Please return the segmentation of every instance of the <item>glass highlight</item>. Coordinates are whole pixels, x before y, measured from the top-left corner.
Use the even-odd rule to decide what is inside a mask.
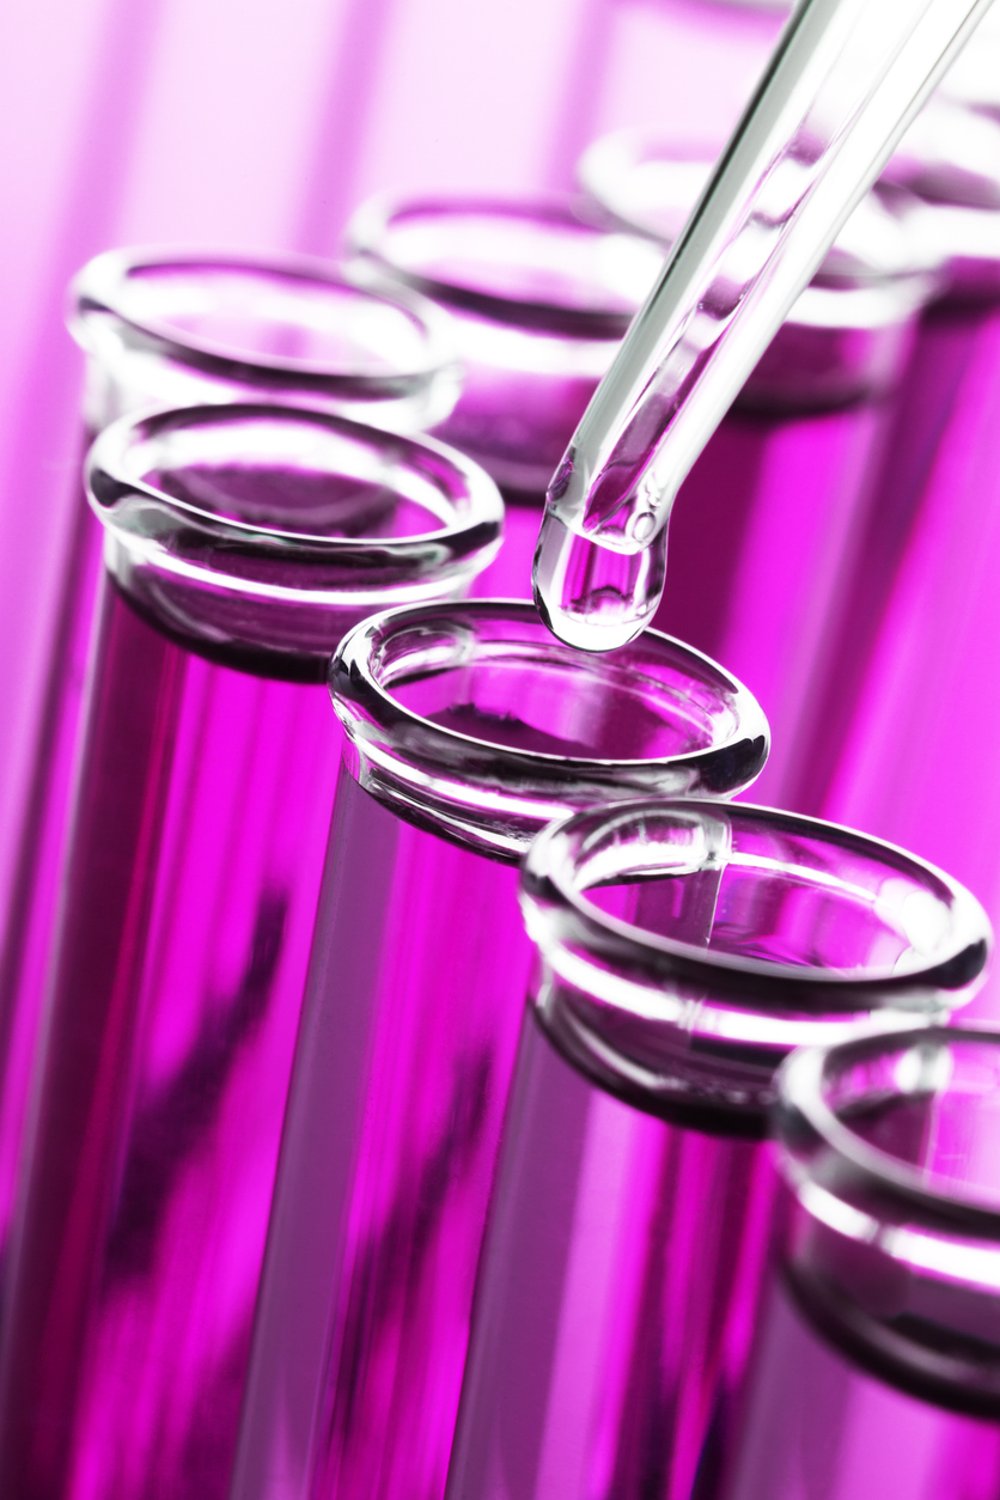
[[[885,586],[876,559],[861,541],[873,507],[882,503],[876,476],[888,453],[895,398],[913,348],[919,315],[940,285],[940,257],[920,233],[912,204],[905,198],[892,209],[873,193],[863,200],[786,319],[681,488],[670,522],[669,583],[653,623],[729,663],[759,694],[772,726],[775,745],[760,787],[775,804],[800,806],[816,730],[839,712],[827,699],[826,674],[850,672],[829,641],[846,610],[857,612]],[[666,252],[708,176],[711,160],[695,145],[685,146],[659,131],[627,131],[595,143],[580,161],[580,181],[614,220],[655,238]]]
[[[0,1491],[12,1495],[207,1500],[228,1488],[286,1089],[313,926],[341,742],[323,687],[327,659],[344,631],[381,602],[442,597],[460,589],[496,547],[503,508],[489,477],[443,447],[323,414],[273,406],[232,405],[170,411],[114,424],[96,441],[87,466],[88,493],[106,536],[106,560],[55,947],[7,1265],[0,1357]]]
[[[819,1483],[829,1500],[890,1493],[902,1500],[928,1500],[944,1494],[976,1500],[995,1492],[1000,1476],[1000,1344],[996,1312],[1000,1283],[1000,1215],[996,1155],[1000,1036],[994,1032],[935,1029],[802,1053],[783,1070],[775,1119],[781,1208],[768,1293],[769,1309],[759,1332],[746,1415],[725,1491],[730,1500],[800,1500]]]
[[[527,601],[481,602],[393,611],[362,625],[344,641],[332,668],[331,687],[347,737],[279,1168],[233,1496],[243,1500],[275,1494],[381,1498],[442,1493],[465,1353],[472,1287],[531,956],[517,908],[517,859],[544,824],[574,806],[654,788],[727,795],[752,782],[766,755],[767,732],[756,703],[722,668],[676,641],[653,633],[616,657],[599,661],[554,642]]]
[[[508,511],[502,555],[478,582],[477,594],[530,597],[531,572],[544,490],[573,430],[660,266],[660,255],[639,237],[593,222],[570,197],[527,200],[458,196],[396,200],[377,198],[357,210],[347,230],[348,248],[378,286],[403,287],[434,301],[446,314],[466,371],[463,388],[454,409],[436,431],[478,460],[500,484]]]
[[[989,926],[979,904],[953,881],[904,852],[845,829],[745,804],[649,799],[584,812],[542,833],[525,862],[520,898],[537,954],[475,1295],[472,1332],[447,1494],[509,1500],[590,1500],[605,1494],[620,1500],[714,1500],[731,1445],[760,1298],[774,1195],[765,1136],[776,1068],[795,1046],[934,1021],[963,1005],[980,978],[990,942]]]
[[[70,291],[70,329],[87,354],[83,417],[86,443],[120,414],[151,406],[260,399],[340,411],[407,428],[439,419],[457,394],[458,371],[435,309],[404,294],[374,295],[319,260],[199,252],[114,250],[98,256],[79,273]],[[6,1236],[13,1177],[23,1126],[25,1099],[58,894],[56,882],[65,839],[90,635],[100,572],[101,530],[80,494],[65,516],[66,533],[51,540],[61,551],[61,581],[46,622],[49,633],[30,701],[15,712],[17,751],[27,763],[22,796],[13,797],[0,844],[0,891],[4,896],[0,937],[0,1244]],[[17,591],[1,605],[14,627],[25,604]],[[25,575],[23,588],[36,589],[36,579]]]

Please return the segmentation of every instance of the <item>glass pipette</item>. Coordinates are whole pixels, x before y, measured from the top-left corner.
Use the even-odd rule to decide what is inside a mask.
[[[612,649],[635,637],[652,619],[664,586],[669,513],[678,489],[792,304],[817,268],[844,221],[876,176],[908,123],[992,0],[801,0],[747,110],[653,289],[595,393],[548,488],[534,568],[535,600],[548,627],[565,642],[594,652]]]

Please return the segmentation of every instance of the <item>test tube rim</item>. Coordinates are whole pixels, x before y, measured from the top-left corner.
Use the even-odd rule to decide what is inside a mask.
[[[119,536],[127,546],[133,535],[121,522],[131,500],[148,501],[177,519],[179,537],[188,530],[249,553],[261,546],[278,546],[304,563],[344,561],[352,571],[335,590],[303,588],[302,599],[342,595],[346,604],[363,600],[364,565],[381,570],[390,559],[403,579],[442,578],[477,556],[485,563],[500,545],[504,509],[497,486],[475,461],[427,435],[402,434],[333,413],[281,403],[235,402],[160,409],[127,414],[103,429],[91,446],[83,469],[89,504],[105,528]],[[257,420],[316,428],[386,451],[432,468],[436,477],[448,477],[454,490],[447,495],[441,485],[442,499],[455,513],[451,522],[421,533],[375,539],[288,530],[216,515],[172,495],[127,471],[127,459],[133,443],[163,431],[197,428],[201,423],[215,429]],[[211,582],[224,587],[225,574],[208,569]],[[384,597],[384,572],[379,573],[379,592]],[[150,561],[150,538],[141,538]],[[447,564],[441,557],[442,544],[447,544]]]
[[[346,230],[347,249],[378,276],[377,285],[398,284],[428,300],[494,322],[563,339],[609,341],[616,343],[624,336],[647,288],[642,288],[633,308],[582,306],[524,295],[518,296],[495,293],[400,265],[381,248],[392,223],[408,216],[449,217],[488,216],[557,228],[611,240],[614,236],[650,246],[649,238],[619,226],[609,227],[587,212],[586,202],[579,194],[569,193],[520,198],[476,193],[411,195],[384,193],[368,199],[356,210]]]
[[[984,167],[985,154],[981,150],[978,157],[962,156],[955,142],[963,131],[989,139],[989,145],[1000,144],[1000,120],[971,108],[952,98],[936,96],[911,127],[884,170],[882,179],[893,186],[906,189],[929,209],[948,207],[996,219],[1000,214],[1000,153],[995,166]],[[928,160],[920,154],[921,131],[933,131],[936,144],[943,138],[945,147],[940,160]]]
[[[916,1214],[928,1229],[946,1232],[960,1230],[971,1238],[996,1241],[1000,1251],[1000,1195],[992,1201],[968,1189],[946,1192],[929,1186],[918,1170],[886,1151],[868,1143],[846,1125],[824,1099],[823,1085],[828,1066],[845,1058],[860,1059],[881,1052],[902,1051],[920,1044],[989,1046],[1000,1049],[1000,1028],[978,1025],[932,1025],[855,1037],[834,1044],[800,1049],[785,1061],[777,1074],[777,1095],[773,1111],[773,1127],[783,1174],[795,1192],[796,1180],[809,1176],[809,1158],[819,1150],[831,1153],[836,1165],[836,1192],[864,1204],[883,1218],[906,1224]]]
[[[416,292],[403,287],[372,287],[349,266],[339,266],[305,255],[166,247],[129,247],[102,251],[80,270],[70,285],[68,324],[74,338],[87,353],[92,342],[88,329],[93,320],[111,318],[122,333],[127,351],[151,352],[228,384],[257,388],[262,393],[291,390],[295,394],[358,402],[406,398],[438,380],[458,380],[460,373],[445,320],[439,309]],[[155,269],[224,272],[314,286],[358,300],[392,306],[408,319],[424,345],[424,358],[407,368],[385,372],[333,367],[321,361],[232,351],[189,333],[181,338],[168,322],[139,317],[129,306],[131,276]]]
[[[944,272],[944,252],[921,244],[908,235],[909,256],[894,267],[862,267],[859,254],[857,272],[825,268],[825,262],[794,303],[784,321],[783,328],[838,330],[866,330],[903,324],[934,294]],[[576,166],[581,188],[614,225],[658,244],[665,257],[674,244],[640,213],[631,212],[608,192],[608,183],[616,181],[624,165],[638,165],[643,147],[670,146],[671,158],[662,162],[663,167],[682,170],[695,162],[704,165],[706,183],[721,148],[677,137],[676,145],[668,132],[653,126],[626,127],[597,138],[584,150]],[[887,221],[895,217],[874,191],[871,200]],[[910,206],[914,215],[921,210],[917,199]]]
[[[992,303],[1000,296],[1000,118],[985,115],[951,98],[934,98],[933,115],[946,138],[950,127],[988,132],[997,140],[996,168],[985,171],[960,159],[956,164],[954,150],[944,152],[946,166],[907,165],[906,138],[885,169],[882,180],[906,195],[912,204],[907,211],[915,239],[921,239],[941,268],[935,301],[947,304]],[[911,137],[920,126],[911,127]]]
[[[759,740],[768,730],[758,703],[741,683],[705,654],[667,634],[655,630],[644,632],[643,644],[662,643],[674,648],[685,660],[700,661],[730,683],[733,697],[745,710],[749,728],[723,746],[709,746],[667,757],[647,758],[576,757],[540,751],[515,749],[443,726],[399,704],[378,680],[364,671],[362,642],[393,626],[409,628],[405,617],[413,613],[451,612],[449,606],[432,601],[426,605],[402,606],[384,611],[362,622],[342,640],[331,674],[331,691],[341,695],[350,690],[352,699],[361,697],[358,688],[359,678],[370,691],[370,701],[384,710],[387,728],[404,719],[412,719],[427,729],[429,741],[441,737],[442,744],[461,744],[468,747],[479,746],[495,754],[499,751],[516,757],[525,764],[579,768],[628,768],[652,765],[658,762],[693,763],[712,757],[719,749],[733,749],[746,740]],[[533,604],[522,598],[467,600],[454,607],[468,615],[509,610],[536,618]],[[548,635],[548,639],[556,650],[563,644]],[[599,665],[602,658],[587,654],[590,660]]]
[[[565,656],[571,651],[545,631],[530,601],[519,599],[478,599],[470,601],[430,602],[384,610],[360,623],[343,638],[330,666],[329,685],[336,712],[363,765],[374,767],[374,780],[391,799],[401,793],[405,812],[445,835],[508,857],[521,857],[531,838],[568,808],[655,789],[665,780],[728,795],[749,784],[762,768],[770,741],[766,721],[756,699],[733,675],[696,649],[654,630],[643,634],[643,649],[661,652],[690,678],[695,672],[728,710],[732,727],[725,741],[674,754],[640,758],[580,757],[519,748],[480,738],[440,724],[399,702],[380,678],[377,665],[388,642],[443,620],[485,630],[511,621],[537,629],[539,648]],[[468,796],[470,788],[493,800],[496,812],[477,822]],[[571,653],[596,672],[606,659],[587,653]],[[455,811],[464,818],[459,827],[449,817]]]
[[[561,922],[555,941],[564,947],[571,941],[606,961],[620,961],[634,970],[648,963],[658,982],[674,978],[696,983],[700,976],[733,994],[752,987],[759,993],[762,984],[796,1009],[820,996],[825,1008],[857,1013],[859,1000],[876,991],[888,997],[913,989],[917,982],[935,988],[944,981],[966,986],[982,971],[991,948],[990,924],[980,903],[959,881],[910,851],[852,828],[826,820],[746,802],[726,804],[699,798],[641,798],[618,801],[614,807],[586,809],[548,827],[532,846],[522,872],[522,906],[531,912],[557,906]],[[872,856],[930,878],[950,895],[954,916],[952,945],[933,961],[898,972],[880,968],[840,973],[719,952],[645,930],[604,912],[589,901],[568,873],[576,844],[607,820],[638,822],[651,815],[680,812],[689,818],[703,811],[706,818],[753,818],[786,830],[845,839]]]

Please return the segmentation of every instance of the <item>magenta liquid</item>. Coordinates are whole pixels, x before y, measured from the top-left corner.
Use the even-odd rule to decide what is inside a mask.
[[[856,1355],[847,1355],[820,1328],[834,1329],[840,1315],[837,1307],[810,1308],[783,1277],[775,1274],[770,1278],[748,1382],[746,1409],[724,1489],[725,1500],[937,1500],[994,1500],[1000,1489],[1000,1420],[944,1406],[914,1390],[906,1390],[869,1371]]]
[[[321,681],[288,681],[207,660],[141,618],[113,583],[105,581],[49,1000],[8,1276],[0,1421],[0,1492],[28,1500],[111,1500],[223,1496],[228,1482],[281,1121],[333,792],[339,737]]]
[[[534,496],[503,490],[505,510],[503,544],[496,558],[475,581],[469,595],[476,598],[531,598],[532,566],[543,512],[544,494],[540,489]]]
[[[753,799],[781,806],[803,806],[799,783],[812,753],[813,734],[821,735],[825,703],[816,688],[830,649],[829,631],[845,599],[864,598],[882,585],[868,574],[868,560],[858,546],[858,530],[871,502],[873,476],[887,439],[888,397],[869,396],[839,408],[813,411],[736,409],[727,415],[679,493],[670,521],[666,587],[654,624],[728,663],[760,699],[773,730],[773,751]]]
[[[855,646],[858,667],[841,724],[833,720],[825,787],[813,800],[829,816],[851,822],[917,850],[964,880],[995,915],[1000,883],[994,828],[1000,815],[1000,788],[992,771],[992,747],[1000,733],[1000,698],[990,668],[992,645],[1000,628],[1000,599],[995,582],[1000,563],[1000,308],[944,306],[926,319],[893,450],[902,461],[885,471],[881,487],[888,511],[879,544],[891,561],[880,570],[879,607],[864,657]],[[989,985],[977,1005],[982,1014],[996,1014],[996,997]],[[827,681],[827,700],[833,702],[842,686],[841,675]]]
[[[442,1492],[466,1348],[472,1287],[531,956],[517,904],[517,866],[462,847],[400,818],[360,788],[345,768],[338,784],[329,864],[284,1136],[234,1495],[344,1497],[431,1496]]]
[[[454,399],[455,372],[418,311],[353,286],[322,262],[112,251],[91,260],[72,287],[70,327],[87,354],[85,445],[118,415],[144,407],[261,397],[347,411],[408,430],[436,420]],[[6,1242],[31,1064],[50,952],[100,554],[100,529],[74,479],[75,503],[57,517],[34,518],[45,527],[59,522],[51,547],[59,559],[58,587],[46,602],[44,642],[34,646],[35,689],[28,704],[13,703],[11,750],[0,746],[4,766],[17,765],[14,788],[3,782],[7,801],[0,822],[0,1247]]]
[[[598,383],[598,375],[555,373],[530,369],[531,344],[523,333],[517,346],[523,367],[509,371],[477,368],[461,394],[455,410],[437,430],[438,437],[475,457],[498,480],[505,503],[504,538],[499,554],[474,583],[471,594],[475,598],[531,598],[532,565],[543,511],[545,486],[554,471]],[[475,323],[472,319],[464,337],[474,338]]]
[[[382,199],[360,206],[347,229],[347,240],[358,260],[384,281],[415,287],[444,310],[463,368],[463,383],[454,407],[435,429],[435,434],[479,462],[500,486],[508,509],[501,552],[473,587],[474,598],[531,597],[531,570],[546,488],[596,388],[663,260],[660,250],[643,237],[621,230],[611,233],[569,193],[507,198],[472,193]]]
[[[41,676],[33,712],[33,743],[23,805],[9,806],[0,853],[8,871],[5,884],[9,892],[0,926],[0,1245],[6,1244],[34,1052],[55,914],[91,628],[100,569],[101,527],[78,491],[49,648],[48,671]]]
[[[330,672],[334,703],[348,733],[286,1119],[231,1500],[436,1497],[443,1493],[467,1346],[473,1286],[533,953],[518,905],[518,860],[541,826],[575,805],[622,796],[632,786],[711,787],[722,796],[753,779],[766,753],[766,731],[755,705],[719,668],[661,636],[649,636],[610,662],[570,651],[548,635],[530,603],[471,603],[397,610],[361,626],[342,642]]]
[[[985,962],[986,918],[969,896],[908,856],[838,828],[743,804],[659,798],[591,808],[536,838],[523,866],[521,898],[538,953],[476,1286],[471,1338],[448,1483],[448,1500],[474,1495],[500,1500],[717,1500],[737,1427],[767,1265],[778,1186],[764,1135],[779,1062],[802,1040],[904,1024],[910,1029],[960,999]]]
[[[476,1292],[472,1340],[449,1479],[449,1500],[475,1495],[495,1500],[704,1500],[713,1496],[757,1314],[773,1193],[759,1140],[703,1128],[709,1120],[657,1118],[613,1097],[566,1062],[529,1008],[524,1027],[494,1201]]]
[[[1000,346],[1000,336],[983,307],[943,304],[925,312],[898,397],[890,431],[872,489],[873,502],[859,522],[858,548],[872,586],[843,593],[832,619],[828,647],[818,672],[823,714],[815,723],[801,786],[810,813],[828,805],[832,782],[852,768],[859,749],[853,727],[869,677],[876,668],[872,653],[885,652],[885,635],[908,550],[921,533],[923,496],[938,510],[946,501],[959,542],[969,529],[953,511],[957,496],[965,495],[964,509],[986,522],[978,497],[967,494],[976,449],[988,435],[991,413],[997,402],[995,368]],[[898,636],[891,641],[895,654],[906,648]],[[938,473],[943,460],[948,473]]]

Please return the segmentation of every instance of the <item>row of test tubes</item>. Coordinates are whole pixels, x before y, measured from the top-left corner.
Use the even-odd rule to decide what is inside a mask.
[[[48,663],[9,748],[10,784],[24,788],[4,834],[0,1083],[0,1494],[19,1500],[402,1500],[842,1500],[868,1493],[987,1500],[1000,1477],[996,1160],[1000,1036],[947,1021],[994,1014],[983,980],[1000,869],[991,820],[993,569],[1000,229],[1000,124],[988,101],[936,101],[804,293],[677,500],[665,599],[654,630],[610,656],[585,656],[548,636],[529,599],[542,489],[709,170],[710,155],[648,131],[600,141],[583,156],[573,198],[379,200],[352,219],[342,263],[110,251],[83,269],[72,290],[70,325],[86,356],[84,475]],[[770,809],[732,800],[758,780]]]

